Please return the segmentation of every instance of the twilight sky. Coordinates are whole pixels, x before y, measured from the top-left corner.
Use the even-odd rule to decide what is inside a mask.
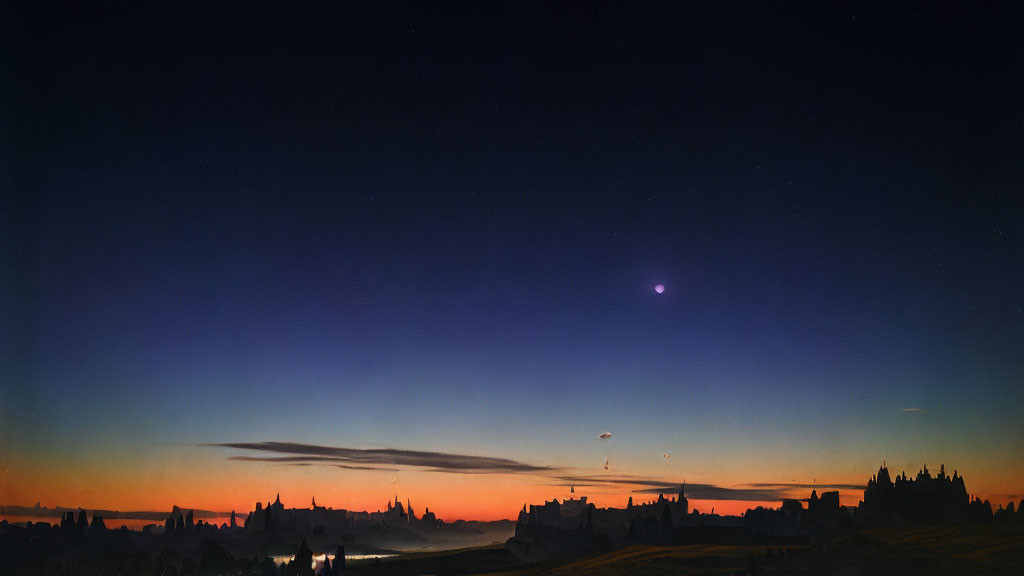
[[[966,475],[968,489],[1001,504],[1024,491],[1024,107],[1021,8],[1013,5],[677,7],[525,3],[432,6],[302,5],[286,9],[242,3],[151,12],[112,6],[9,14],[19,31],[5,54],[1,149],[3,268],[0,292],[0,503],[164,510],[174,505],[245,510],[280,491],[285,504],[377,509],[396,493],[449,519],[513,517],[523,503],[567,496],[569,483],[607,507],[687,479],[700,508],[734,512],[834,484],[849,505],[884,458],[897,471],[945,465]]]

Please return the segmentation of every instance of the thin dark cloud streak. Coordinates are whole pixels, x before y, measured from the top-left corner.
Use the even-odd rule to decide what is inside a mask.
[[[228,456],[226,460],[239,461],[266,462],[277,463],[320,462],[329,462],[336,461],[336,458],[326,457],[293,456],[275,457],[244,456]]]
[[[686,495],[687,499],[704,500],[753,501],[778,501],[787,497],[787,491],[772,489],[742,489],[728,488],[707,484],[686,484]],[[636,489],[632,492],[640,494],[665,494],[666,490],[659,488]]]
[[[403,466],[419,468],[435,472],[472,474],[507,473],[545,473],[556,472],[557,468],[533,465],[505,458],[422,451],[403,450],[387,448],[361,449],[283,442],[258,442],[254,443],[215,443],[202,445],[210,447],[222,447],[286,455],[261,457],[251,456],[232,456],[227,458],[234,460],[298,463],[303,462],[329,464],[348,469],[395,471],[385,466]]]
[[[810,484],[788,483],[748,483],[743,485],[755,488],[778,488],[783,489],[787,488],[818,489],[847,490],[863,490],[867,487],[863,484]]]
[[[764,501],[780,500],[786,497],[786,491],[773,489],[748,489],[726,488],[710,484],[694,483],[686,483],[685,490],[685,495],[688,499],[703,500]],[[677,494],[683,484],[666,481],[625,476],[595,477],[591,476],[562,476],[557,478],[576,485],[588,486],[625,485],[643,487],[631,491],[636,494]]]
[[[627,475],[602,476],[566,474],[572,469],[529,464],[506,458],[384,448],[360,449],[285,442],[259,442],[255,443],[216,443],[203,446],[231,448],[266,453],[268,455],[232,455],[227,460],[271,463],[301,466],[316,465],[332,466],[349,470],[401,471],[393,466],[411,467],[430,472],[468,474],[487,474],[520,473],[535,475],[563,483],[555,485],[600,488],[614,486],[630,486],[633,494],[678,494],[682,483]],[[698,500],[761,501],[777,501],[791,497],[793,491],[801,489],[835,489],[862,490],[864,485],[848,484],[816,484],[750,483],[733,488],[701,483],[686,483],[686,498]]]
[[[316,464],[328,465],[344,469],[359,470],[399,471],[399,469],[373,466],[358,466],[342,464],[338,464],[339,459],[330,457],[309,457],[299,456],[277,457],[237,456],[229,456],[227,460],[237,461],[262,462],[282,464],[298,466],[310,466]]]
[[[732,488],[700,483],[685,483],[685,495],[688,499],[701,500],[756,501],[777,501],[790,498],[793,489],[863,489],[864,485],[842,484],[819,484],[815,485],[755,483],[743,484],[750,487]],[[556,478],[576,486],[589,487],[598,487],[612,485],[625,485],[643,487],[631,491],[636,494],[678,494],[682,484],[664,481],[627,476],[594,477],[590,476],[560,476]]]

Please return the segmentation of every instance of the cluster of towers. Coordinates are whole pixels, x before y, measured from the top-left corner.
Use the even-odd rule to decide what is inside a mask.
[[[373,512],[359,512],[342,509],[335,509],[318,505],[313,497],[311,508],[287,508],[281,503],[279,494],[273,503],[267,503],[265,507],[259,501],[244,522],[245,528],[253,530],[316,532],[331,529],[346,529],[379,525],[426,525],[433,527],[442,524],[427,507],[422,516],[418,518],[412,508],[410,500],[403,504],[396,495],[394,500],[388,502],[384,510]]]
[[[886,524],[912,522],[964,522],[972,520],[977,513],[979,504],[974,504],[965,487],[964,480],[955,469],[953,476],[947,475],[943,464],[937,476],[933,477],[925,464],[914,478],[908,478],[905,472],[892,478],[884,461],[877,474],[870,479],[864,492],[864,501],[857,507],[856,515],[858,522],[872,524]],[[991,517],[991,507],[987,516]]]

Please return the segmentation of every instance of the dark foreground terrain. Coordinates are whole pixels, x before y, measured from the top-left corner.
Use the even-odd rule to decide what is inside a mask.
[[[501,547],[480,548],[443,553],[403,556],[391,561],[353,566],[349,572],[353,574],[412,575],[496,574],[527,576],[544,574],[567,575],[710,575],[714,574],[854,575],[1008,575],[1024,575],[1024,525],[992,525],[988,526],[905,526],[868,530],[818,546],[779,548],[763,546],[729,546],[707,545],[675,546],[633,546],[572,560],[523,564]]]
[[[436,552],[407,553],[391,558],[356,560],[332,574],[399,576],[478,574],[518,576],[553,575],[723,575],[756,574],[849,576],[860,575],[1024,575],[1024,523],[990,525],[918,524],[860,530],[819,544],[786,546],[706,544],[670,545],[639,544],[581,555],[562,555],[538,562],[528,562],[502,544]],[[310,567],[313,553],[304,541],[299,547],[296,560],[289,565],[274,563],[269,557],[257,555],[238,557],[210,538],[201,539],[196,549],[182,548],[176,551],[166,547],[154,556],[132,545],[129,532],[121,530],[84,540],[80,536],[43,542],[36,534],[50,534],[52,529],[34,531],[8,527],[6,537],[0,539],[0,576],[18,576],[313,576]]]

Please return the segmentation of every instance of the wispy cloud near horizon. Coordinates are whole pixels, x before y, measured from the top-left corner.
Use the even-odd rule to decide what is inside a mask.
[[[848,484],[810,484],[750,483],[742,485],[751,487],[732,488],[709,484],[688,482],[685,486],[685,495],[688,499],[701,500],[754,501],[774,501],[790,498],[793,489],[863,489],[864,485]],[[617,485],[638,486],[631,491],[636,494],[678,494],[682,484],[630,476],[560,476],[556,478],[578,486],[600,486]]]
[[[389,471],[394,472],[399,470],[395,468],[388,468],[373,466],[362,466],[342,464],[338,464],[336,458],[328,457],[293,456],[271,457],[247,456],[228,456],[226,460],[237,461],[260,462],[274,463],[298,466],[309,466],[320,463],[344,469],[357,470],[370,470]]]
[[[842,484],[802,483],[749,483],[744,485],[759,488],[792,488],[815,489],[852,490],[863,490],[867,486],[864,484]]]
[[[337,466],[342,469],[396,471],[391,466],[404,466],[424,469],[430,471],[467,474],[510,473],[545,473],[558,472],[558,468],[528,464],[507,458],[385,448],[362,449],[284,442],[258,442],[254,443],[221,443],[203,444],[202,446],[231,448],[287,455],[283,456],[228,456],[229,460],[296,464],[320,464]]]
[[[901,410],[901,412],[906,413],[926,413],[926,410],[922,408],[918,407],[911,407],[909,408],[905,408]]]
[[[232,448],[260,453],[255,455],[230,455],[227,460],[299,466],[324,465],[348,470],[399,471],[399,467],[459,474],[526,474],[545,480],[539,485],[573,485],[577,487],[606,488],[616,487],[634,494],[678,494],[682,483],[625,474],[603,476],[586,473],[573,473],[573,468],[530,464],[508,458],[385,448],[362,449],[287,442],[241,442],[201,444],[206,447]],[[747,483],[733,487],[727,487],[704,483],[686,483],[685,497],[696,500],[760,501],[778,501],[792,496],[794,490],[826,489],[861,490],[864,486],[860,484]]]

